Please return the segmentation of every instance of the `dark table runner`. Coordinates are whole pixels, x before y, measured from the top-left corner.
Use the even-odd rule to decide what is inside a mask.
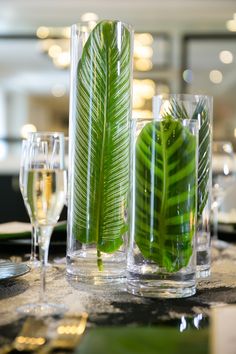
[[[208,319],[211,307],[220,306],[224,304],[236,304],[236,246],[229,245],[224,249],[220,250],[212,249],[212,273],[211,277],[198,283],[196,295],[186,299],[151,299],[132,296],[125,291],[125,284],[115,285],[111,284],[105,287],[86,285],[66,277],[65,264],[60,264],[53,262],[47,277],[47,292],[50,300],[63,303],[68,307],[71,312],[87,311],[89,315],[88,328],[123,327],[121,326],[153,328],[152,326],[163,327],[175,327],[178,331],[192,329],[205,328],[208,324]],[[0,345],[7,342],[16,336],[24,320],[15,311],[16,307],[28,302],[36,301],[39,293],[39,270],[34,270],[24,276],[0,283]],[[53,256],[53,247],[50,254]]]

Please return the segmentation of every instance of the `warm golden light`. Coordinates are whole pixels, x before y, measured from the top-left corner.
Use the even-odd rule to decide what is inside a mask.
[[[144,107],[147,99],[148,100],[151,99],[155,94],[155,90],[156,86],[154,81],[149,79],[145,79],[147,80],[134,80],[133,83],[133,106],[136,110],[137,109]]]
[[[134,109],[132,113],[133,118],[152,118],[152,111],[148,110],[142,110]]]
[[[41,27],[38,28],[36,32],[37,37],[38,37],[42,39],[44,39],[48,37],[50,32],[49,29],[49,28],[41,26]]]
[[[164,83],[158,83],[156,89],[156,93],[158,94],[165,93],[163,94],[168,94],[170,91],[170,89],[168,85]]]
[[[56,66],[60,68],[65,68],[69,66],[70,62],[70,53],[68,52],[61,52],[57,57],[53,58],[53,62],[55,65]]]
[[[28,137],[28,133],[32,132],[36,132],[37,130],[36,126],[32,124],[26,124],[22,126],[21,130],[20,134],[21,133],[22,138],[26,138],[25,139]]]
[[[144,98],[143,98],[140,96],[136,94],[135,93],[134,91],[133,94],[133,107],[137,109],[140,108],[141,108],[145,105],[145,101]]]
[[[138,33],[140,34],[135,34],[135,39],[136,39],[142,44],[148,46],[148,45],[152,45],[153,41],[153,36],[149,33]]]
[[[151,99],[155,94],[155,92],[156,86],[154,81],[149,79],[145,79],[147,80],[142,80],[141,85],[141,90],[142,96],[146,99]]]
[[[221,51],[219,55],[220,60],[225,64],[229,64],[233,62],[233,55],[231,51],[225,50],[223,51]]]
[[[18,336],[16,340],[18,344],[25,344],[34,346],[35,345],[40,345],[40,346],[44,344],[46,342],[45,338],[41,337],[32,337],[22,336]]]
[[[222,71],[216,70],[212,70],[209,75],[210,81],[212,81],[214,84],[218,84],[222,82],[223,76],[221,72]]]
[[[236,30],[236,20],[229,20],[226,22],[226,26],[229,31],[235,32]]]
[[[134,65],[135,69],[139,71],[148,71],[152,69],[152,61],[149,59],[137,59],[136,61],[135,59]]]
[[[98,20],[98,15],[96,13],[88,12],[86,13],[84,13],[81,17],[81,21],[85,22],[96,21]]]
[[[59,45],[55,44],[53,45],[51,45],[48,51],[48,55],[52,58],[54,58],[58,56],[62,51],[62,49]]]
[[[151,58],[153,54],[153,49],[151,47],[147,46],[134,45],[134,56],[138,58]]]

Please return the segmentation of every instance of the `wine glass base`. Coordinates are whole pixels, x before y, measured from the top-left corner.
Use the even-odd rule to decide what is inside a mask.
[[[38,317],[42,317],[56,315],[62,314],[67,311],[67,309],[63,304],[43,303],[32,303],[34,304],[29,304],[23,305],[17,308],[17,312],[23,314]]]
[[[32,269],[37,269],[41,267],[41,263],[40,260],[30,260],[26,262],[28,266]],[[50,262],[47,262],[45,266],[46,266],[47,269],[51,269],[53,266],[54,265]]]
[[[41,264],[39,260],[29,260],[27,263],[27,264],[31,269],[38,268],[39,268]]]

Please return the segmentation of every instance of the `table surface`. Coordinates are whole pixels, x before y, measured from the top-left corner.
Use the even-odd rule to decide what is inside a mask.
[[[211,277],[198,283],[196,295],[189,298],[181,299],[153,299],[137,297],[131,295],[126,292],[125,284],[115,285],[110,285],[103,287],[89,285],[78,282],[66,276],[66,268],[65,263],[60,264],[56,263],[57,259],[52,262],[47,274],[47,292],[49,301],[66,304],[70,312],[78,312],[87,311],[89,315],[88,327],[117,326],[145,326],[160,325],[174,323],[181,326],[181,321],[185,318],[193,321],[194,318],[198,318],[203,325],[208,318],[212,306],[219,306],[223,304],[236,304],[236,246],[231,244],[227,248],[220,250],[212,249],[212,272]],[[21,319],[20,315],[16,312],[16,307],[36,300],[39,296],[39,269],[34,269],[27,274],[18,278],[6,281],[0,283],[0,345],[7,337],[12,338],[17,333]]]

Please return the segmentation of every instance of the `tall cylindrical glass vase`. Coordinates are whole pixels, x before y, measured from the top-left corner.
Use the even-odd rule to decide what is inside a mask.
[[[168,95],[161,95],[153,97],[153,108],[154,116],[159,117],[172,117],[180,121],[183,119],[192,119],[198,121],[199,127],[198,169],[198,197],[197,220],[197,278],[204,278],[210,275],[211,250],[210,247],[210,226],[211,204],[211,184],[212,175],[211,171],[212,129],[213,100],[211,96],[184,94],[172,94]]]
[[[67,262],[67,273],[85,282],[100,283],[111,281],[121,281],[125,276],[125,241],[128,228],[127,219],[127,204],[129,184],[129,123],[131,116],[132,49],[133,32],[130,26],[118,21],[101,21],[92,31],[88,31],[86,27],[74,25],[72,29],[71,52],[72,61],[71,70],[71,82],[69,146],[70,161],[69,168],[68,223]]]

